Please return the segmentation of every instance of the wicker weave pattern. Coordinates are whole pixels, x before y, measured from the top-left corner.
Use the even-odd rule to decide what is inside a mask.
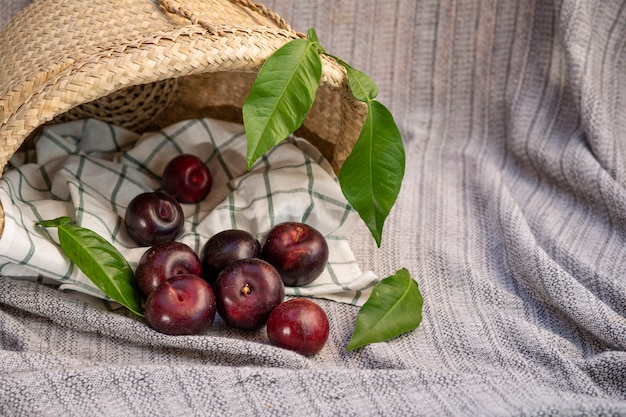
[[[245,0],[144,0],[106,1],[57,0],[34,2],[13,20],[0,35],[0,170],[33,131],[46,123],[91,116],[101,118],[138,131],[159,127],[190,117],[221,114],[216,109],[231,108],[240,110],[255,73],[270,54],[288,40],[302,35],[296,32],[279,16],[261,5]],[[305,123],[302,134],[319,147],[337,171],[359,134],[364,110],[348,93],[343,69],[331,59],[325,59],[321,88],[314,106]]]

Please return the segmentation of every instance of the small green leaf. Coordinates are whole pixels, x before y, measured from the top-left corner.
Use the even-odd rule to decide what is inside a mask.
[[[376,98],[378,94],[378,88],[372,79],[365,73],[352,67],[342,60],[338,62],[346,69],[348,77],[348,85],[353,96],[358,100],[363,102],[367,102]]]
[[[356,325],[347,349],[349,351],[371,343],[381,342],[415,329],[421,324],[423,299],[416,281],[412,279],[408,271],[403,268],[392,275],[380,281],[374,288],[369,298],[361,308],[357,316]]]
[[[319,39],[316,32],[312,27],[308,31],[307,35],[307,39],[315,46],[319,54],[320,53],[325,53],[325,51],[322,45],[320,44]]]
[[[369,229],[379,247],[381,242],[384,222],[396,200],[400,190],[405,168],[405,153],[402,138],[391,114],[383,104],[373,100],[368,102],[368,113],[361,133],[351,152],[346,159],[339,173],[339,181],[344,195],[348,201],[359,214]]]
[[[309,28],[307,35],[308,40],[312,42],[319,43],[319,39],[316,32],[314,28]]]
[[[74,264],[107,296],[123,305],[138,316],[143,316],[139,294],[133,286],[134,280],[133,270],[120,252],[104,238],[91,230],[72,224],[72,219],[68,217],[61,217],[57,219],[38,222],[41,227],[56,227],[58,231],[59,242],[63,251]]]
[[[314,43],[305,39],[294,39],[275,51],[264,63],[243,106],[243,120],[248,142],[247,155],[247,166],[249,170],[257,159],[301,126],[314,101],[321,78],[322,64],[318,50]]]

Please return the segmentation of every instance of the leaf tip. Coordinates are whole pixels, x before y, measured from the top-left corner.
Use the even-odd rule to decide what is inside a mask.
[[[362,346],[362,345],[355,343],[352,342],[352,338],[346,348],[346,351],[349,352],[354,350]]]
[[[45,227],[43,228],[55,227],[59,227],[70,223],[74,221],[72,218],[68,216],[63,216],[53,219],[45,220],[41,220],[35,223],[36,226]]]
[[[258,157],[254,155],[249,155],[246,159],[246,168],[248,171],[251,170],[255,163],[258,159]]]

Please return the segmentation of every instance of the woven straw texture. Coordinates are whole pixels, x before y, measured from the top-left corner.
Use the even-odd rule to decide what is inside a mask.
[[[268,56],[289,40],[303,35],[294,31],[280,16],[261,5],[244,0],[153,0],[106,1],[59,0],[55,1],[36,1],[24,9],[0,35],[0,169],[4,168],[10,158],[38,128],[48,123],[94,117],[140,132],[157,129],[185,119],[205,116],[231,121],[241,121],[241,108],[258,70]],[[337,171],[358,137],[363,118],[363,108],[348,94],[344,70],[333,60],[324,58],[322,81],[315,104],[298,134],[314,143]]]

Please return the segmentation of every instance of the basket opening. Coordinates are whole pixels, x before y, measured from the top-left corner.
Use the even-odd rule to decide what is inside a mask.
[[[140,133],[158,130],[183,120],[205,117],[237,123],[242,123],[242,107],[256,77],[256,73],[224,71],[198,74],[127,87],[91,102],[80,105],[56,117],[47,124],[64,122],[87,118],[94,118],[109,122]],[[338,169],[336,147],[344,145],[342,139],[345,129],[343,116],[347,110],[355,112],[354,108],[346,109],[346,97],[336,90],[322,85],[318,92],[318,96],[302,127],[295,132],[297,136],[307,139]],[[31,146],[35,132],[24,142],[23,146]]]

